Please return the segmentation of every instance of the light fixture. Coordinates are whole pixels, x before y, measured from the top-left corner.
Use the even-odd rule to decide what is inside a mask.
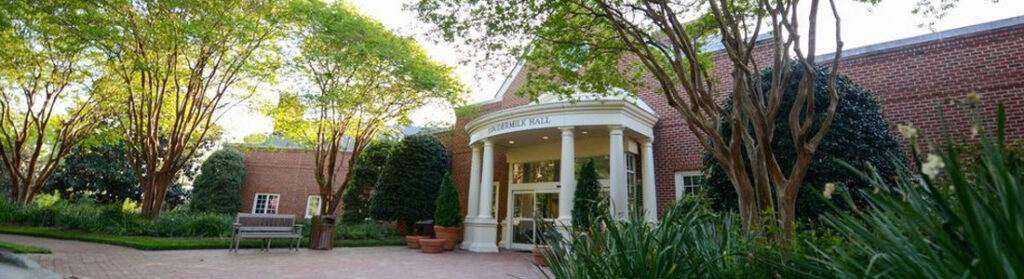
[[[550,138],[547,136],[542,136],[542,139],[547,140]]]
[[[509,140],[508,142],[509,144],[513,144],[516,142],[512,140]]]
[[[588,134],[588,131],[583,131],[580,133],[584,134]]]

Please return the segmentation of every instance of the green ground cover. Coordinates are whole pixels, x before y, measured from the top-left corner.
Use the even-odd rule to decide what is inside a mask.
[[[177,250],[200,249],[227,249],[230,244],[230,238],[172,237],[125,236],[55,229],[51,228],[23,227],[0,225],[0,233],[69,240],[75,240],[109,244],[128,247],[143,250]],[[398,238],[387,238],[380,240],[335,240],[335,247],[403,246],[405,240]],[[261,244],[259,240],[243,240],[240,246],[244,248],[258,248]],[[287,248],[289,243],[287,240],[272,241],[272,248]],[[308,239],[304,239],[302,243],[303,247],[307,246]]]
[[[21,254],[25,254],[29,253],[36,254],[47,254],[52,253],[50,249],[43,247],[22,244],[10,242],[0,241],[0,249],[8,250],[14,253]]]

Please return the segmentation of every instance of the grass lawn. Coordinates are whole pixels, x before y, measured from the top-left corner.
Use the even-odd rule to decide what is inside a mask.
[[[47,228],[23,227],[0,225],[0,233],[70,240],[93,242],[129,247],[142,250],[177,250],[200,249],[227,249],[230,245],[230,239],[226,238],[175,238],[140,236],[123,236],[72,231]],[[405,245],[404,239],[395,238],[382,240],[335,240],[335,247],[399,246]],[[258,248],[262,245],[259,240],[245,240],[239,245],[243,248]],[[272,241],[272,248],[287,248],[290,242],[286,240]],[[302,246],[307,247],[308,239],[303,239]]]
[[[2,241],[0,241],[0,249],[8,250],[14,253],[21,254],[31,253],[34,254],[47,254],[52,253],[50,249],[43,247],[22,244]]]

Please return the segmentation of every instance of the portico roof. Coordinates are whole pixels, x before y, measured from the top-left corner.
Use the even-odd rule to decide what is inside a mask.
[[[621,126],[649,138],[653,138],[653,127],[659,117],[650,106],[632,95],[623,93],[608,95],[594,94],[576,94],[572,100],[565,100],[549,94],[542,95],[533,104],[496,111],[483,115],[468,123],[465,128],[470,135],[470,145],[487,138],[512,133],[538,129],[579,126]]]

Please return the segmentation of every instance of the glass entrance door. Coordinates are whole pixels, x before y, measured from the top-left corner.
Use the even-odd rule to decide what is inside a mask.
[[[556,219],[558,215],[558,193],[551,191],[529,190],[522,191],[513,191],[513,198],[512,217],[508,227],[512,230],[511,234],[512,238],[511,248],[515,249],[528,250],[533,248],[535,243],[543,234],[544,227],[550,227]],[[536,223],[539,221],[547,224],[547,226]]]

